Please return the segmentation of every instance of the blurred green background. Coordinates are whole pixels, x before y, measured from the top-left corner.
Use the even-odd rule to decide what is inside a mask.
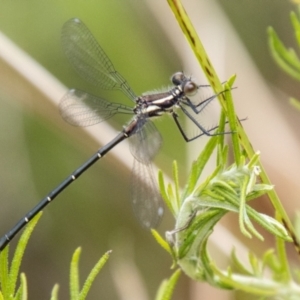
[[[171,274],[170,270],[171,262],[169,257],[156,243],[150,233],[141,228],[133,216],[130,204],[130,171],[118,163],[111,155],[107,155],[62,194],[47,208],[31,239],[21,269],[27,274],[30,299],[48,299],[52,287],[57,281],[60,285],[59,299],[68,299],[68,277],[71,255],[77,246],[82,246],[82,279],[100,256],[106,251],[113,248],[112,260],[116,257],[132,258],[136,264],[150,299],[153,299],[160,282]],[[52,1],[38,0],[0,0],[0,30],[8,37],[68,87],[76,87],[118,102],[129,103],[123,95],[101,91],[85,82],[75,73],[62,52],[60,41],[61,26],[70,18],[78,17],[86,24],[114,63],[115,67],[127,80],[137,94],[169,84],[169,78],[172,73],[182,69],[184,57],[180,57],[168,41],[168,37],[155,20],[155,14],[162,14],[156,7],[160,0],[151,1],[81,0]],[[41,96],[35,89],[29,89],[24,79],[18,77],[9,67],[1,63],[0,116],[0,187],[1,191],[0,220],[1,236],[45,195],[95,152],[99,146],[78,128],[71,128],[61,120],[57,108],[45,103],[38,103]],[[287,85],[282,83],[284,76],[273,62],[267,50],[266,26],[273,25],[287,44],[294,45],[288,14],[293,7],[288,1],[218,0],[262,74],[268,80],[297,96],[296,84],[289,80]],[[171,164],[174,159],[178,160],[183,182],[187,169],[185,143],[170,117],[156,123],[164,139],[163,149],[155,161],[166,174],[171,174]],[[90,299],[119,299],[112,278],[112,267],[107,264],[91,290]],[[183,275],[173,299],[187,299],[189,284]],[[171,215],[167,214],[158,230],[162,233],[173,226]],[[120,130],[122,120],[111,120],[111,125]],[[30,99],[24,104],[22,98]],[[150,11],[147,5],[155,8]]]

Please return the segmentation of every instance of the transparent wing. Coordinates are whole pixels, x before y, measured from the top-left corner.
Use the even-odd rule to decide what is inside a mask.
[[[83,91],[72,89],[63,97],[59,105],[60,113],[64,120],[70,124],[74,126],[88,126],[96,124],[108,119],[118,113],[125,114],[133,114],[132,108],[126,106],[121,104],[116,103],[112,103],[93,95],[87,93]]]
[[[132,136],[129,139],[130,145],[130,149],[133,156],[140,162],[145,164],[150,163],[158,152],[162,144],[162,138],[159,132],[152,121],[141,118],[138,122],[136,129]]]
[[[63,25],[61,38],[64,51],[69,60],[77,72],[86,80],[103,89],[121,90],[124,94],[134,101],[136,96],[125,80],[115,69],[112,63],[87,27],[78,19],[71,19]]]
[[[163,202],[158,190],[154,177],[151,163],[145,164],[142,163],[137,160],[134,160],[132,175],[132,200],[133,210],[136,216],[142,225],[147,228],[153,228],[157,226],[162,217],[164,211]]]

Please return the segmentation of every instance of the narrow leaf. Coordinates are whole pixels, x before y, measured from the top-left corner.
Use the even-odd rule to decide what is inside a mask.
[[[169,244],[165,241],[157,231],[153,229],[151,229],[151,232],[155,239],[163,249],[167,251],[168,253],[172,255],[172,249],[171,249]]]
[[[300,63],[293,52],[291,50],[287,50],[286,48],[280,40],[273,28],[270,27],[268,30],[269,38],[269,46],[271,50],[272,55],[274,59],[281,68],[291,76],[296,79],[300,81]]]
[[[158,176],[158,180],[160,193],[162,197],[168,208],[169,208],[173,215],[175,214],[174,208],[173,205],[170,200],[168,195],[166,191],[164,179],[163,174],[161,170],[159,170]]]
[[[9,244],[7,247],[3,249],[0,253],[0,278],[1,290],[5,299],[9,299],[8,298],[10,294],[8,293],[10,292],[8,287],[9,277],[8,262],[8,258]]]
[[[299,46],[300,46],[300,24],[297,16],[295,12],[291,12],[290,16],[294,29],[296,38]]]
[[[191,171],[188,179],[188,183],[184,190],[182,194],[182,199],[184,199],[188,197],[193,191],[198,180],[205,166],[216,146],[218,141],[218,136],[214,136],[209,139],[209,140],[205,147],[199,156],[195,164],[193,164],[192,171]]]
[[[177,206],[178,209],[180,206],[180,198],[179,193],[180,189],[179,184],[178,167],[178,165],[176,161],[173,161],[173,175],[175,187],[175,198]]]
[[[108,251],[104,254],[93,268],[88,276],[80,293],[79,300],[84,300],[86,297],[96,277],[99,273],[108,260],[110,255],[112,251]]]
[[[255,277],[260,277],[261,273],[260,271],[259,262],[257,258],[254,254],[253,252],[249,252],[248,254],[249,260],[251,266]]]
[[[235,267],[235,269],[236,267],[239,273],[251,276],[254,274],[248,270],[240,261],[238,258],[237,258],[235,249],[233,249],[231,254],[231,258]]]
[[[170,300],[173,294],[174,288],[177,283],[182,270],[179,269],[175,271],[170,278],[171,279],[165,280],[163,281],[160,287],[156,297],[155,300]]]
[[[228,120],[229,120],[230,127],[231,133],[232,131],[231,138],[233,146],[234,157],[236,165],[239,166],[240,164],[240,159],[241,155],[239,139],[237,132],[238,132],[237,123],[237,119],[236,114],[234,108],[232,96],[231,91],[231,86],[229,86],[226,82],[225,87],[226,91],[225,93],[225,97],[227,105]]]
[[[80,291],[79,282],[79,275],[78,264],[80,257],[81,252],[81,248],[79,246],[75,251],[72,257],[70,271],[70,296],[71,300],[78,300],[79,296],[79,289]]]
[[[9,295],[14,295],[15,293],[16,288],[16,284],[18,277],[19,270],[23,255],[27,244],[31,234],[42,214],[42,212],[40,212],[28,223],[24,231],[21,236],[16,249],[14,255],[9,273],[9,284],[8,282],[9,290]]]
[[[58,300],[58,296],[59,286],[58,284],[55,284],[53,288],[51,293],[51,297],[50,300]]]
[[[222,87],[221,82],[217,75],[209,58],[204,48],[202,43],[199,38],[196,31],[185,10],[180,0],[168,0],[168,2],[172,11],[173,12],[182,31],[190,45],[200,65],[210,84],[213,88],[216,94],[222,92]],[[224,109],[226,109],[223,100],[223,94],[218,97],[221,102]]]
[[[21,285],[22,295],[21,300],[26,300],[28,299],[28,295],[27,282],[26,277],[24,273],[21,273],[20,277]]]

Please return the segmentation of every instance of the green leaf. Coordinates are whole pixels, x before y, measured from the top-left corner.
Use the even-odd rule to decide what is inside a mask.
[[[21,236],[14,254],[9,273],[9,281],[5,283],[7,283],[7,291],[5,288],[7,294],[4,295],[4,297],[10,297],[15,294],[16,286],[16,282],[17,282],[20,265],[29,239],[32,232],[42,214],[42,212],[40,212],[27,224],[25,229]]]
[[[20,285],[17,291],[15,296],[12,298],[9,299],[20,300],[27,300],[28,298],[27,281],[24,273],[21,273],[20,278]]]
[[[155,300],[170,300],[173,294],[174,289],[176,284],[177,284],[179,277],[181,273],[180,269],[177,269],[168,280],[164,280],[161,284],[157,294],[155,298]]]
[[[180,26],[215,92],[220,94],[219,99],[223,109],[220,119],[220,129],[224,128],[226,115],[232,130],[238,134],[232,134],[234,156],[236,164],[226,169],[227,155],[227,149],[224,145],[224,137],[210,138],[209,143],[212,148],[204,149],[197,160],[193,165],[186,185],[181,197],[181,205],[177,214],[175,228],[172,232],[174,240],[169,244],[178,264],[187,275],[195,280],[203,280],[218,287],[239,289],[261,297],[276,296],[281,299],[298,299],[300,289],[291,279],[285,248],[285,241],[291,241],[289,233],[293,234],[293,229],[290,221],[263,167],[259,161],[259,154],[254,152],[253,148],[234,111],[231,91],[235,77],[231,78],[223,88],[199,38],[182,5],[180,0],[167,0]],[[241,231],[248,236],[254,235],[258,238],[263,238],[251,222],[255,221],[276,236],[279,269],[274,272],[271,279],[261,277],[265,264],[260,262],[254,255],[249,255],[251,265],[254,272],[250,274],[242,275],[234,273],[229,266],[226,271],[222,271],[215,267],[207,252],[207,241],[215,225],[228,211],[238,212]],[[293,74],[298,80],[300,77],[300,61],[295,51],[284,46],[272,28],[268,28],[269,42],[272,53],[282,67]],[[264,215],[251,208],[248,203],[253,198],[267,193],[274,207],[276,215],[276,219]],[[217,166],[214,172],[202,183],[198,184],[199,177],[217,144]],[[291,15],[296,32],[296,37],[300,42],[300,25],[296,16]],[[274,255],[269,254],[266,259],[275,259]],[[280,223],[281,219],[288,231]],[[219,93],[225,89],[227,93]],[[282,273],[277,278],[276,275]]]
[[[7,299],[8,299],[10,291],[9,288],[9,279],[8,260],[8,256],[9,246],[6,246],[0,253],[0,281],[2,294],[6,300]]]
[[[296,38],[299,46],[300,46],[300,25],[297,15],[293,12],[291,12],[290,16],[292,23],[292,24],[294,28]]]
[[[172,255],[172,250],[170,246],[161,236],[156,230],[152,229],[151,228],[151,232],[155,239],[161,247],[165,250],[170,254]]]
[[[200,176],[212,153],[216,147],[218,140],[218,136],[214,136],[209,139],[209,140],[205,147],[199,156],[197,160],[193,165],[189,177],[187,181],[188,182],[182,194],[182,199],[188,198],[186,197],[191,194],[195,188],[197,182]],[[183,202],[183,200],[180,201]]]
[[[241,290],[250,294],[262,296],[277,296],[279,291],[282,286],[281,284],[267,279],[258,278],[251,276],[245,276],[233,274],[229,272],[228,273],[220,270],[212,264],[211,266],[216,276],[218,276],[220,281],[225,285],[225,284],[230,287],[237,290]],[[286,298],[281,298],[284,299]]]
[[[177,213],[177,209],[178,209],[174,203],[171,200],[169,196],[166,191],[164,179],[163,174],[160,169],[158,175],[158,180],[160,193],[164,201],[169,209],[173,215],[176,215]]]
[[[186,229],[182,230],[177,233],[177,239],[176,244],[180,245],[178,252],[178,259],[182,265],[182,260],[187,261],[193,266],[194,270],[193,272],[198,272],[198,270],[195,270],[194,260],[198,255],[199,248],[208,236],[212,231],[213,226],[223,217],[226,212],[219,209],[209,209],[211,210],[204,211],[200,214],[195,216],[192,221]],[[186,224],[186,220],[182,220],[181,223]],[[190,266],[187,267],[190,268]]]
[[[255,230],[250,221],[248,218],[245,205],[246,205],[246,201],[247,189],[249,181],[249,177],[248,176],[244,176],[243,181],[241,184],[239,204],[239,223],[241,231],[246,237],[250,238],[252,237],[251,235],[246,229],[244,225],[244,223],[248,224],[248,228],[253,232],[254,231],[255,233]],[[263,239],[261,235],[258,234],[257,236],[258,236],[262,239]]]
[[[58,296],[59,286],[58,284],[55,284],[53,288],[51,293],[51,297],[50,300],[58,300]]]
[[[240,159],[241,155],[239,138],[237,132],[238,132],[237,125],[238,120],[234,109],[233,101],[231,91],[231,85],[228,84],[231,83],[232,85],[235,79],[235,76],[233,76],[228,83],[225,84],[225,88],[226,92],[225,91],[225,96],[227,107],[228,118],[230,126],[231,132],[232,132],[231,137],[233,148],[234,158],[236,165],[240,166]]]
[[[269,45],[271,52],[272,55],[274,59],[281,68],[287,73],[294,78],[298,80],[300,80],[300,62],[297,56],[293,50],[291,49],[287,49],[280,40],[276,33],[272,27],[268,28],[269,41]]]
[[[168,0],[168,3],[171,9],[174,14],[181,29],[191,47],[191,48],[210,84],[214,90],[216,94],[222,92],[222,85],[204,48],[201,41],[198,36],[196,31],[185,10],[180,1],[176,0]],[[222,104],[222,106],[225,110],[223,103],[223,95],[219,94],[221,95],[218,97]]]
[[[298,240],[300,237],[300,212],[298,209],[295,214],[294,219],[295,234]]]
[[[72,257],[71,263],[70,274],[70,296],[71,300],[78,300],[79,298],[79,289],[80,291],[79,282],[79,275],[78,264],[80,257],[81,252],[81,248],[79,246],[75,251]]]
[[[264,253],[262,261],[263,267],[268,266],[274,273],[278,273],[280,271],[281,267],[278,259],[276,255],[275,254],[275,250],[273,249],[269,249]]]
[[[22,297],[19,299],[23,300],[27,300],[28,299],[28,295],[27,282],[26,277],[24,273],[21,273],[20,279],[21,277],[21,283]]]
[[[223,159],[222,155],[220,158],[219,156],[223,151],[224,144],[225,134],[221,134],[219,135],[218,136],[218,150],[217,161],[217,165],[222,164],[223,164],[222,157]],[[226,119],[226,115],[224,111],[225,110],[221,110],[221,112],[219,120],[218,131],[219,133],[223,133],[227,130],[225,130]]]
[[[254,274],[248,270],[239,260],[236,255],[236,252],[234,247],[231,254],[232,263],[233,261],[234,266],[240,274],[243,274],[251,276]]]
[[[173,161],[173,174],[175,189],[175,198],[177,210],[178,212],[178,208],[180,207],[180,198],[179,194],[180,188],[179,184],[178,169],[178,165],[176,161]]]
[[[251,265],[253,272],[254,276],[259,277],[261,276],[261,271],[259,265],[259,261],[256,256],[255,256],[253,252],[249,252],[248,254],[249,258],[249,261]]]
[[[169,183],[167,186],[167,191],[168,199],[169,199],[174,212],[174,216],[176,217],[179,207],[178,209],[177,203],[175,197],[174,191],[173,190],[173,186]]]
[[[182,204],[183,199],[185,199],[188,194],[191,194],[197,183],[198,177],[198,167],[196,162],[195,160],[192,164],[192,165],[188,180],[187,179],[187,183],[182,194],[181,202]]]
[[[287,256],[285,244],[283,239],[276,238],[277,254],[279,259],[280,265],[280,270],[278,274],[280,277],[282,282],[287,283],[291,280],[292,276],[291,278],[290,268],[289,268]]]
[[[83,300],[87,298],[86,297],[96,277],[99,273],[108,260],[110,255],[112,251],[110,250],[111,251],[107,251],[99,260],[93,268],[88,276],[80,293],[79,300]]]

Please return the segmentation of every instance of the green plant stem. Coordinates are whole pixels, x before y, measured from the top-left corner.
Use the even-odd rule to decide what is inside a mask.
[[[277,253],[280,263],[281,263],[282,275],[285,280],[284,280],[287,284],[292,278],[289,266],[286,252],[285,243],[282,239],[276,238],[276,243]]]
[[[182,5],[180,0],[167,0],[175,16],[195,55],[198,60],[201,67],[209,82],[216,93],[220,93],[223,89],[222,88],[221,82],[216,73],[197,34],[191,22]],[[294,230],[291,222],[283,206],[280,201],[278,196],[274,189],[268,192],[269,198],[276,212],[276,216],[279,221],[284,219],[290,230]],[[236,128],[240,142],[246,152],[249,159],[255,154],[255,152],[240,122],[237,122]],[[260,176],[264,184],[271,184],[268,175],[260,162],[261,171]],[[224,94],[220,94],[218,98],[223,109],[226,113],[228,111],[226,106]],[[284,255],[281,255],[281,262],[287,273],[289,273],[288,266],[284,261]]]
[[[223,90],[221,82],[218,77],[212,65],[198,36],[181,3],[180,0],[167,0],[177,20],[193,51],[200,64],[201,67],[209,82],[213,88],[216,93],[220,93]],[[219,97],[220,102],[222,102],[224,97],[225,96],[221,95]],[[223,102],[222,106],[225,110],[226,108]]]
[[[214,89],[216,93],[222,92],[222,87],[221,82],[217,75],[215,71],[197,34],[184,9],[180,1],[178,0],[167,0],[186,37],[192,48],[196,57],[208,80]],[[275,209],[279,214],[282,219],[283,217],[290,227],[290,228],[294,228],[293,227],[285,210],[281,203],[277,194],[275,190],[271,190],[268,194],[271,201]],[[255,152],[240,122],[238,122],[237,125],[238,136],[242,145],[246,152],[250,159],[255,153]],[[266,172],[261,163],[260,165],[261,171],[260,176],[264,184],[271,184]],[[219,97],[220,103],[225,111],[227,111],[226,103],[225,105],[224,98],[221,94]]]

